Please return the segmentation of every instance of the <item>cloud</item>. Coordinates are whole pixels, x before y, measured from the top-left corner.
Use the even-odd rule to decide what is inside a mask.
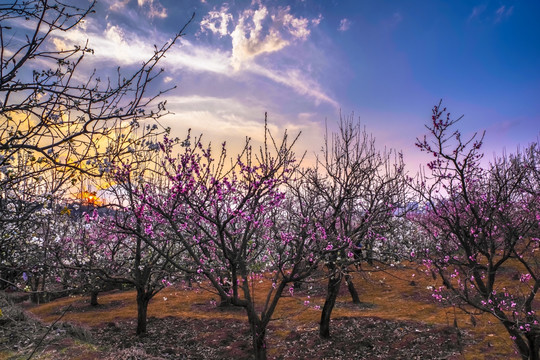
[[[338,103],[325,93],[317,82],[301,72],[294,64],[283,65],[278,62],[266,62],[264,67],[257,62],[257,58],[265,54],[276,53],[297,42],[306,41],[310,35],[312,27],[317,26],[322,19],[321,15],[314,19],[310,19],[293,15],[289,6],[270,9],[255,0],[251,7],[239,12],[236,17],[231,13],[229,7],[225,5],[219,9],[215,8],[206,15],[201,22],[201,32],[214,34],[220,37],[230,36],[231,42],[231,57],[227,65],[232,67],[236,73],[249,73],[264,77],[276,83],[289,88],[299,94],[314,99],[316,104],[327,103],[338,109]],[[221,60],[221,64],[226,62]]]
[[[167,12],[165,7],[157,0],[137,0],[140,8],[143,8],[147,10],[147,14],[146,15],[151,18],[157,17],[158,18],[166,18],[167,16]]]
[[[483,14],[483,16],[496,24],[508,18],[512,15],[515,6],[510,6],[502,5],[498,7],[494,10],[490,8],[489,11],[486,4],[482,4],[474,7],[473,8],[468,18],[469,22],[475,19],[479,19]]]
[[[256,74],[263,76],[292,89],[300,95],[306,95],[314,99],[317,105],[323,102],[328,103],[336,109],[339,109],[339,104],[334,99],[327,95],[325,93],[317,82],[308,78],[297,69],[279,70],[274,70],[255,64],[250,64],[247,70]]]
[[[501,21],[506,18],[510,17],[513,12],[513,6],[507,7],[503,5],[496,10],[495,17],[495,23],[497,23]]]
[[[239,70],[245,62],[251,61],[259,55],[273,53],[281,50],[296,41],[305,41],[311,33],[311,27],[319,24],[322,18],[321,16],[312,20],[292,15],[290,6],[270,10],[259,2],[254,2],[251,7],[240,12],[236,18],[230,13],[228,6],[224,5],[219,10],[215,9],[204,16],[201,22],[201,32],[216,34],[222,37],[227,35],[231,36],[232,52],[232,62],[235,69]]]
[[[70,47],[66,44],[64,40],[56,37],[52,39],[52,40],[55,50],[60,51],[68,50]]]
[[[304,40],[309,36],[311,31],[309,28],[310,21],[306,18],[299,17],[297,18],[290,14],[290,8],[288,5],[287,7],[278,9],[278,15],[272,15],[271,17],[273,21],[273,26],[278,27],[283,27],[288,30],[289,34],[293,36],[293,38]]]
[[[326,103],[337,109],[337,102],[324,91],[322,87],[302,64],[302,59],[296,51],[277,55],[276,59],[264,58],[258,59],[260,55],[274,53],[297,42],[303,42],[308,38],[312,26],[312,20],[292,15],[288,7],[270,10],[260,4],[257,8],[239,12],[236,21],[227,7],[222,7],[210,13],[201,27],[208,32],[225,38],[225,48],[205,44],[200,39],[194,43],[183,37],[177,45],[170,49],[161,65],[168,71],[162,82],[173,84],[178,73],[198,73],[210,75],[202,78],[209,79],[213,73],[220,76],[220,81],[234,81],[235,84],[260,82],[262,78],[271,80],[265,83],[278,88],[277,93],[282,92],[282,87],[287,88],[304,97],[313,100],[316,105]],[[161,44],[168,40],[160,33],[152,33],[150,28],[146,33],[133,31],[116,23],[103,23],[101,19],[89,18],[83,27],[78,27],[69,32],[63,33],[63,37],[53,40],[56,48],[66,48],[75,44],[84,45],[88,39],[88,46],[95,50],[95,55],[89,56],[85,63],[91,68],[102,68],[101,64],[114,64],[123,68],[138,65],[153,55],[154,51],[153,43]],[[202,83],[196,86],[202,88],[212,88],[212,84]],[[139,0],[144,6],[148,5],[148,1]],[[279,60],[286,56],[286,61]]]
[[[154,52],[153,42],[148,42],[149,34],[139,34],[126,30],[120,26],[107,23],[105,29],[101,28],[99,23],[92,19],[88,19],[85,24],[85,29],[78,27],[62,34],[63,38],[53,37],[53,44],[57,50],[71,48],[73,44],[84,45],[88,39],[88,46],[95,50],[95,55],[87,57],[87,62],[96,66],[97,63],[110,62],[122,67],[138,64],[152,56]],[[192,71],[225,74],[231,73],[230,53],[194,44],[184,38],[170,50],[162,61],[166,68],[173,71],[181,69],[187,69]],[[153,39],[157,43],[164,43],[167,39]]]
[[[342,20],[341,18],[340,24],[338,28],[339,31],[343,32],[348,31],[351,25],[351,21],[349,19],[345,18],[343,18]]]
[[[164,60],[166,64],[171,65],[173,69],[188,69],[201,72],[208,72],[232,76],[230,53],[218,49],[205,47],[200,45],[195,45],[187,40],[183,40],[180,47],[175,47],[169,52]]]
[[[317,18],[311,19],[311,23],[315,26],[319,25],[320,23],[323,19],[323,18],[322,14],[319,14]]]
[[[116,12],[120,12],[124,10],[126,6],[130,1],[131,0],[114,0],[110,2],[109,10],[112,11]]]
[[[214,34],[217,34],[221,37],[228,35],[229,33],[228,26],[233,22],[233,16],[229,12],[228,4],[224,4],[219,11],[215,10],[209,12],[202,20],[200,24],[201,31],[208,31]]]
[[[241,68],[242,63],[255,57],[261,54],[276,52],[289,45],[289,41],[282,37],[278,30],[270,28],[265,34],[263,31],[263,19],[264,21],[268,14],[267,8],[263,7],[254,11],[250,10],[246,10],[239,20],[237,25],[234,30],[230,35],[232,39],[232,52],[233,66],[237,69]]]
[[[482,14],[486,9],[486,5],[480,5],[473,7],[473,8],[468,18],[468,21],[470,21]]]

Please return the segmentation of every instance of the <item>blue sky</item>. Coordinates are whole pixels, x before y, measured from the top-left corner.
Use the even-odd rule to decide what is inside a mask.
[[[153,0],[102,0],[84,26],[55,40],[58,47],[88,41],[95,51],[90,66],[119,65],[128,70],[150,53],[154,44],[162,44],[184,25],[194,11],[196,15],[180,44],[171,51],[162,65],[166,71],[161,81],[162,87],[179,86],[166,95],[168,108],[175,113],[163,121],[180,137],[189,128],[215,142],[225,139],[234,145],[242,143],[246,135],[261,140],[264,112],[268,111],[273,131],[303,132],[297,151],[312,153],[320,149],[326,119],[332,129],[340,114],[349,115],[353,112],[376,138],[378,146],[402,149],[410,168],[416,168],[420,157],[414,146],[415,137],[424,135],[424,125],[430,119],[431,109],[441,98],[452,114],[465,116],[460,125],[465,134],[487,129],[484,151],[490,156],[505,149],[510,152],[537,139],[540,133],[540,20],[540,2],[512,0],[446,1],[435,0],[355,1],[320,0],[271,1]]]

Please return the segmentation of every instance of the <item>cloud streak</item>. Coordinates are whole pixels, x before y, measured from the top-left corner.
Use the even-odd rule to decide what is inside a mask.
[[[486,9],[486,5],[480,5],[473,7],[473,8],[468,18],[468,21],[470,21],[480,16]]]
[[[272,80],[275,82],[289,87],[299,94],[308,96],[314,99],[317,105],[323,102],[330,104],[336,109],[339,109],[339,104],[334,99],[327,95],[325,93],[317,82],[311,79],[306,78],[298,69],[290,69],[282,71],[271,70],[265,67],[255,64],[251,64],[247,70],[254,73]]]
[[[513,6],[507,7],[503,5],[496,10],[495,15],[495,23],[497,23],[511,16],[513,12],[514,7]]]

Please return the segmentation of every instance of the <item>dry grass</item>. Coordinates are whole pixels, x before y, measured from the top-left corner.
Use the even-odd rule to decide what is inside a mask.
[[[369,317],[377,317],[390,320],[410,320],[423,322],[429,324],[452,325],[456,321],[459,328],[467,331],[478,341],[464,350],[464,359],[505,359],[518,358],[514,352],[513,346],[504,328],[494,319],[486,315],[476,316],[476,327],[472,324],[470,316],[457,309],[434,302],[427,287],[436,284],[434,280],[412,269],[400,268],[387,271],[373,271],[368,275],[354,274],[353,279],[360,296],[361,306],[351,304],[345,285],[334,310],[332,318]],[[136,318],[135,291],[104,293],[99,298],[100,306],[93,308],[88,305],[88,299],[81,297],[69,297],[35,307],[30,310],[35,315],[47,322],[54,321],[70,303],[74,308],[64,316],[63,320],[77,323],[88,326],[95,326]],[[148,316],[157,318],[174,317],[186,319],[233,319],[247,321],[245,312],[240,310],[224,310],[214,306],[213,301],[218,300],[216,295],[204,290],[183,290],[172,287],[164,290],[155,296],[149,307]],[[284,339],[299,331],[316,328],[321,312],[313,307],[323,305],[325,284],[313,284],[314,291],[308,290],[306,286],[291,297],[287,292],[280,301],[271,325],[274,339]],[[263,304],[267,292],[270,287],[270,280],[254,283],[256,304]],[[310,307],[303,305],[310,291]]]

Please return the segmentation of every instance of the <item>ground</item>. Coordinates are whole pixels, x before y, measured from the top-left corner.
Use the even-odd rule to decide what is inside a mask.
[[[267,331],[268,358],[273,359],[439,359],[517,359],[505,330],[485,316],[478,316],[474,319],[458,310],[434,302],[428,289],[429,280],[419,277],[415,272],[402,269],[398,271],[375,272],[367,276],[355,276],[354,280],[360,293],[362,304],[352,304],[344,286],[333,314],[331,326],[331,339],[325,340],[318,337],[318,321],[324,297],[324,284],[316,283],[305,285],[291,296],[287,290]],[[79,296],[60,299],[38,306],[23,302],[24,310],[3,299],[0,304],[3,314],[0,318],[0,359],[27,359],[30,353],[36,349],[34,359],[251,359],[251,343],[249,330],[244,311],[236,307],[222,308],[215,306],[215,295],[203,289],[189,290],[178,286],[165,289],[152,300],[149,309],[148,334],[139,337],[135,335],[136,319],[135,295],[133,291],[117,291],[101,294],[98,307],[89,306],[89,297]],[[259,283],[261,300],[265,294],[265,281]]]

